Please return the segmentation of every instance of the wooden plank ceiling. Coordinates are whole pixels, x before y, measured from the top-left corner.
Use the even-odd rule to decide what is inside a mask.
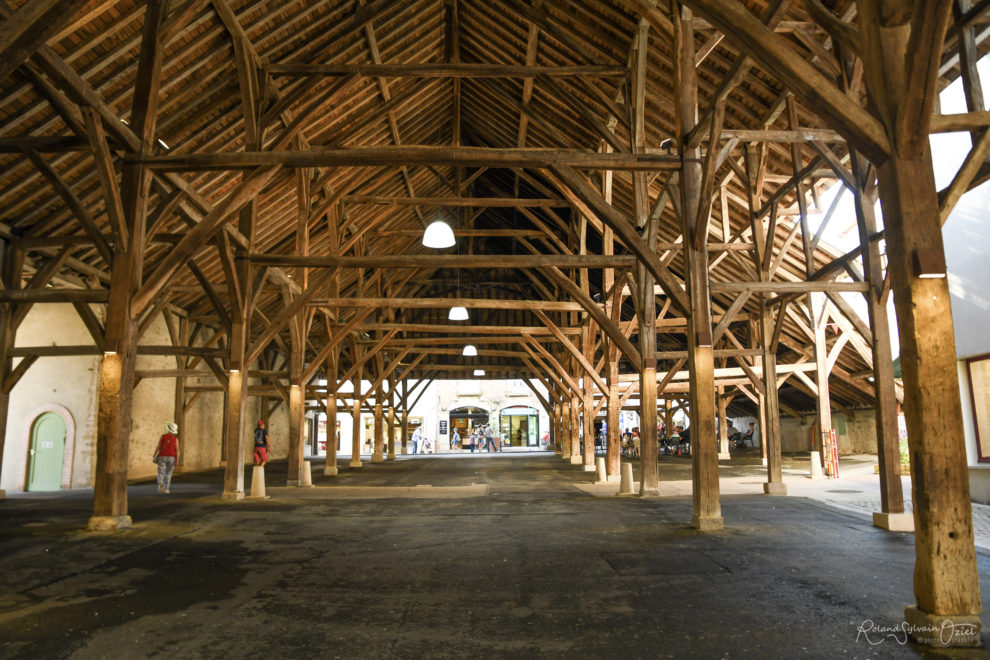
[[[570,190],[540,161],[524,168],[507,157],[544,149],[568,154],[629,153],[631,113],[630,71],[639,21],[634,2],[578,0],[184,0],[172,0],[163,29],[165,42],[157,126],[157,148],[146,230],[145,274],[154,273],[185,234],[252,176],[252,169],[197,166],[198,156],[264,151],[312,156],[306,167],[280,167],[257,196],[258,221],[251,254],[369,257],[361,267],[341,267],[306,307],[308,362],[356,313],[371,310],[342,345],[340,375],[389,329],[399,329],[387,345],[393,359],[409,344],[432,350],[408,377],[459,378],[469,369],[485,368],[488,378],[531,377],[519,328],[533,328],[539,343],[556,356],[563,350],[535,309],[542,307],[554,324],[573,334],[589,317],[546,270],[485,258],[497,255],[528,255],[536,267],[546,255],[602,254],[602,223],[594,216],[586,224]],[[112,228],[84,107],[96,108],[117,174],[132,147],[129,126],[145,10],[144,0],[93,0],[77,5],[48,42],[0,81],[0,231],[25,245],[29,275],[55,263],[53,288],[107,289]],[[745,131],[824,128],[811,110],[792,104],[776,79],[747,60],[728,94],[723,131],[727,157],[715,174],[720,194],[712,208],[710,269],[716,322],[740,295],[717,284],[759,280],[750,252]],[[787,142],[756,143],[757,201],[774,210],[775,282],[800,282],[842,256],[819,241],[809,269],[796,227],[794,171],[807,169],[804,181],[815,217],[818,194],[836,180],[828,162],[849,164],[845,145],[823,130],[818,143],[793,151]],[[203,346],[212,335],[223,349],[225,318],[230,316],[230,264],[223,256],[246,240],[231,224],[201,245],[155,298],[151,311],[188,319]],[[647,51],[646,148],[662,163],[676,130],[671,36],[651,28]],[[258,290],[250,335],[261,339],[293,298],[325,270],[293,268],[289,262],[251,271]],[[825,75],[836,76],[830,36],[809,19],[801,2],[776,2],[776,29]],[[828,341],[841,343],[831,385],[833,402],[842,409],[870,405],[867,355],[836,326]],[[700,105],[702,117],[741,55],[715,30],[696,18]],[[683,275],[679,222],[669,194],[677,170],[659,166],[650,172],[650,205],[661,218],[656,250],[677,278]],[[784,321],[777,357],[781,365],[807,360],[812,352],[802,305],[792,305]],[[660,355],[687,348],[678,311],[662,290],[657,297]],[[433,146],[422,159],[402,161],[411,151],[335,165],[321,149]],[[753,347],[749,316],[758,311],[758,295],[749,297],[719,348]],[[423,226],[441,216],[458,232],[457,248],[434,251],[419,244]],[[613,171],[611,203],[627,219],[634,213],[630,171]],[[264,344],[262,367],[281,368],[292,343],[288,324]],[[374,260],[375,256],[473,255],[464,269],[427,259],[408,268]],[[781,390],[781,399],[792,412],[814,409],[809,387],[793,377]],[[504,149],[506,160],[490,164],[450,158],[445,146]],[[602,267],[563,270],[597,299],[606,296]],[[478,304],[468,322],[447,322],[444,298],[508,301]],[[601,167],[578,167],[594,188],[601,191],[605,176]],[[482,350],[476,359],[458,355],[467,336]],[[825,3],[836,16],[852,17],[849,1]],[[620,323],[636,325],[632,302],[624,301]],[[858,263],[848,260],[830,276],[856,274]],[[17,0],[2,7],[7,17],[33,0]],[[768,2],[745,2],[756,16],[768,13]],[[660,372],[678,363],[673,357],[660,360]],[[626,263],[614,271],[618,281],[631,270]],[[958,75],[947,57],[944,79]],[[715,366],[735,366],[727,357]]]

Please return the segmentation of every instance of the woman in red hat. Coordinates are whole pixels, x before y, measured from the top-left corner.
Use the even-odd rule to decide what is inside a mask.
[[[255,465],[263,466],[267,464],[268,460],[268,453],[270,449],[268,438],[268,432],[264,420],[258,420],[254,435],[254,457]]]

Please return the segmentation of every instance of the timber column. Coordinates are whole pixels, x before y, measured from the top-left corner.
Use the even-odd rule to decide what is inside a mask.
[[[303,361],[302,348],[292,350],[290,357],[290,382],[288,408],[289,421],[288,454],[288,465],[287,486],[297,486],[301,484],[302,472],[304,432],[304,399],[303,388],[301,384],[303,367]]]
[[[383,450],[384,442],[384,427],[385,423],[382,400],[382,393],[380,389],[375,393],[374,418],[375,422],[374,435],[374,445],[372,457],[372,463],[384,463],[384,454]]]
[[[690,309],[689,326],[687,330],[691,435],[693,514],[690,525],[702,531],[720,530],[724,526],[721,512],[715,422],[716,416],[712,319],[708,272],[709,265],[707,243],[711,204],[702,202],[702,198],[711,199],[711,191],[703,181],[701,149],[687,145],[687,137],[697,124],[698,100],[698,85],[695,58],[693,16],[689,9],[681,7],[676,27],[679,138],[681,157],[681,223],[687,272],[686,281]],[[709,145],[718,145],[724,111],[724,101],[718,101],[713,116]],[[706,160],[706,168],[713,168],[716,151],[710,147]],[[655,433],[655,419],[651,433]]]
[[[352,409],[352,456],[348,467],[355,468],[361,468],[363,464],[361,458],[361,431],[360,427],[361,419],[361,392],[362,368],[358,368],[356,373],[353,378],[353,391],[354,401]]]
[[[392,461],[396,459],[395,427],[396,421],[396,394],[393,390],[390,384],[390,389],[387,432],[387,460]]]
[[[787,489],[782,480],[781,438],[778,395],[776,373],[776,356],[772,346],[774,323],[772,313],[768,307],[766,295],[761,304],[760,323],[760,336],[762,352],[762,379],[765,390],[763,414],[765,421],[765,446],[768,481],[762,486],[766,495],[787,495]]]
[[[920,277],[927,262],[945,260],[938,203],[930,152],[925,141],[923,158],[914,161],[893,157],[879,169],[880,192],[900,339],[904,385],[904,404],[912,466],[916,556],[914,587],[917,605],[906,609],[907,622],[921,626],[969,625],[975,632],[968,644],[979,644],[981,601],[974,538],[972,513],[948,282],[946,277]],[[967,642],[958,636],[956,645]]]
[[[327,395],[325,408],[326,412],[326,462],[324,470],[324,476],[338,475],[337,456],[338,439],[337,434],[337,400],[336,396],[337,376],[337,352],[335,349],[327,360]]]
[[[580,429],[581,431],[580,416],[580,410],[581,400],[575,391],[570,399],[569,410],[569,437],[570,449],[569,456],[571,465],[578,465],[582,463]]]
[[[718,460],[728,460],[731,458],[729,449],[727,407],[727,401],[725,396],[723,387],[719,385],[718,390],[717,399],[719,426],[718,430],[719,442]]]
[[[14,347],[17,325],[15,315],[17,307],[13,304],[0,305],[0,376],[5,382],[12,372],[12,361],[9,351]],[[9,244],[4,245],[2,266],[3,281],[9,289],[20,289],[21,284],[24,253],[19,247],[15,238]],[[10,399],[10,393],[7,387],[0,387],[0,474],[2,474],[3,459]],[[0,499],[5,498],[5,492],[0,488]]]
[[[120,192],[122,222],[112,255],[110,293],[105,327],[104,356],[101,362],[97,424],[97,452],[94,482],[94,510],[88,524],[90,530],[108,530],[129,527],[132,521],[128,513],[127,484],[128,457],[137,345],[137,318],[145,309],[135,309],[131,301],[142,281],[147,210],[151,173],[139,163],[126,163],[123,169]],[[157,148],[155,132],[164,45],[160,32],[168,9],[168,1],[149,0],[146,7],[131,115],[131,129],[140,141],[133,156],[138,159],[150,155]],[[116,200],[106,199],[108,209]]]

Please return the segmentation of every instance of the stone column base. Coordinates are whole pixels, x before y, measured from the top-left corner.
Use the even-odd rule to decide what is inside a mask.
[[[873,522],[874,526],[897,532],[914,532],[914,518],[912,513],[895,513],[873,512]]]
[[[115,516],[93,516],[88,520],[87,529],[90,531],[115,531],[121,529],[129,529],[132,525],[132,518],[128,515],[117,515]]]
[[[731,460],[731,456],[729,452],[719,452],[717,458],[717,460]]]
[[[360,459],[352,459],[349,464],[350,469],[351,468],[360,468],[364,465]]]
[[[289,487],[296,487],[300,486],[300,481],[298,480],[287,480],[286,482],[286,486]]]
[[[784,496],[787,494],[787,490],[786,485],[782,482],[767,482],[763,484],[763,489],[764,493],[769,495]]]
[[[380,454],[373,454],[371,461],[373,464],[377,464],[384,463],[384,456]]]
[[[325,466],[323,474],[326,476],[334,476],[338,474],[338,469],[336,465],[328,466]]]
[[[933,647],[981,647],[980,635],[981,631],[981,624],[979,616],[970,614],[954,615],[935,615],[924,612],[916,606],[909,606],[904,609],[908,633],[918,643]]]
[[[660,488],[645,488],[641,486],[639,496],[645,498],[661,497]]]
[[[621,478],[619,474],[610,474],[612,475],[607,475],[606,480],[609,483],[619,483]]]
[[[386,459],[388,461],[392,461],[396,460],[396,455],[394,454],[389,454]]]
[[[821,457],[819,451],[812,451],[810,454],[810,471],[809,478],[816,479],[824,478],[821,462]]]
[[[585,464],[581,467],[583,467],[583,471],[588,472],[595,472],[597,468],[593,465],[589,465]]]
[[[239,500],[244,499],[245,495],[243,491],[234,491],[232,492],[228,491],[224,491],[221,496],[223,500]]]
[[[313,487],[312,478],[311,463],[308,461],[304,461],[302,467],[301,479],[300,486],[305,487]]]
[[[692,517],[690,526],[703,532],[724,530],[724,522],[722,516],[710,516],[700,517],[695,514]]]
[[[572,455],[568,458],[570,458],[570,463],[572,464],[579,465],[583,463],[583,461],[582,457],[578,454],[579,455]]]
[[[257,465],[253,467],[250,491],[250,497],[255,498],[266,498],[265,470],[264,466]]]

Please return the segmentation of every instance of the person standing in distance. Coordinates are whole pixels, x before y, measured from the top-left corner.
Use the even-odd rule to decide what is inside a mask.
[[[420,427],[416,427],[413,433],[412,437],[412,441],[413,449],[412,453],[415,454],[419,453],[418,451],[418,447],[421,440],[421,434]]]
[[[179,457],[179,444],[177,436],[178,426],[173,422],[165,423],[165,433],[161,436],[152,460],[157,463],[157,494],[169,494],[172,474]]]
[[[254,435],[254,457],[255,465],[264,467],[270,459],[268,455],[270,450],[269,440],[269,436],[264,420],[258,420]]]

